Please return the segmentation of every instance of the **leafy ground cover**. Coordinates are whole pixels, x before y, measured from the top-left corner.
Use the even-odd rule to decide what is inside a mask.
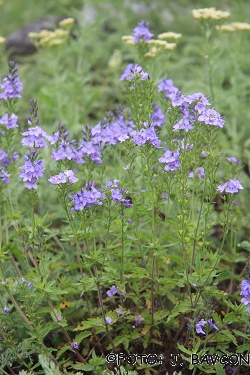
[[[102,2],[69,2],[50,2],[49,8],[27,1],[27,9],[13,26],[17,26],[49,13],[70,16],[54,32],[30,35],[38,49],[38,54],[9,62],[6,54],[1,58],[0,169],[1,208],[0,253],[0,315],[0,370],[2,374],[59,374],[63,373],[124,374],[249,374],[249,311],[250,305],[249,234],[249,66],[248,45],[250,36],[249,9],[243,2],[209,2],[209,9],[198,11],[200,4],[184,1],[167,5],[162,2]],[[20,10],[18,1],[15,7],[3,2],[0,16],[3,37],[11,31],[11,24]]]

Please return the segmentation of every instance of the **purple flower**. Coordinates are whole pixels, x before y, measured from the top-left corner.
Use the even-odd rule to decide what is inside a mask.
[[[208,100],[204,95],[203,93],[193,93],[195,94],[187,95],[185,98],[185,102],[190,106],[194,106],[194,108],[198,113],[199,114],[204,113],[202,112],[206,111],[206,106],[210,105],[209,101]]]
[[[180,120],[174,125],[173,129],[174,131],[181,130],[185,130],[187,133],[188,131],[193,129],[193,126],[190,124],[192,123],[189,118],[184,118]]]
[[[129,138],[129,135],[135,126],[131,119],[126,119],[123,114],[119,114],[117,118],[112,115],[112,118],[102,125],[99,123],[94,127],[92,127],[90,132],[91,138],[92,143],[96,145],[98,144],[101,148],[107,145],[115,145],[118,141],[122,142]]]
[[[209,319],[207,323],[208,323],[208,327],[209,326],[215,329],[215,330],[219,330],[220,329],[216,326],[217,325],[213,323],[212,319]]]
[[[179,169],[181,165],[180,161],[179,160],[179,151],[173,151],[167,150],[163,156],[164,157],[162,157],[158,159],[159,163],[165,163],[166,165],[164,169],[166,171],[175,171]]]
[[[135,27],[132,33],[132,34],[134,37],[133,42],[135,43],[139,43],[141,40],[142,39],[145,41],[149,41],[150,39],[154,34],[150,33],[150,32],[147,26],[148,26],[148,22],[142,21],[137,24],[139,25]]]
[[[102,200],[105,199],[105,195],[99,190],[94,187],[93,183],[91,186],[87,188],[87,190],[82,189],[76,194],[70,196],[70,197],[75,205],[71,209],[71,210],[80,211],[85,209],[86,208],[91,207],[95,205],[103,205]]]
[[[11,114],[10,118],[7,113],[0,119],[0,124],[5,125],[7,129],[10,129],[19,127],[18,123],[17,122],[18,118],[15,114]]]
[[[107,181],[106,184],[107,189],[108,187],[112,187],[113,185],[112,181]]]
[[[220,114],[213,109],[207,109],[199,115],[198,119],[200,122],[204,122],[206,124],[216,126],[222,128],[224,127],[224,123],[225,121]]]
[[[16,98],[21,98],[21,95],[23,87],[22,83],[18,77],[19,73],[17,68],[16,67],[16,63],[13,61],[9,61],[8,65],[9,67],[9,73],[4,79],[2,84],[0,84],[0,98],[6,100]]]
[[[84,140],[81,144],[78,150],[77,150],[79,155],[82,157],[86,155],[93,161],[97,164],[101,164],[102,163],[100,147],[91,141]]]
[[[166,119],[160,107],[156,106],[155,107],[152,117],[152,122],[153,120],[152,126],[162,127],[163,125],[166,121]]]
[[[199,322],[195,323],[195,328],[197,333],[200,334],[200,333],[203,334],[207,334],[203,331],[203,327],[208,323],[203,319],[202,318]]]
[[[132,223],[132,219],[128,219],[127,221],[130,225]]]
[[[9,311],[9,309],[6,305],[3,310],[4,313],[8,313]]]
[[[120,80],[128,80],[130,81],[135,79],[142,80],[146,80],[150,79],[150,76],[144,71],[142,67],[137,64],[128,64],[128,65],[125,70],[122,74],[120,78]]]
[[[37,179],[43,176],[44,171],[45,169],[43,165],[43,161],[41,160],[35,160],[38,158],[38,154],[36,150],[37,149],[34,149],[29,151],[27,155],[24,157],[26,161],[24,165],[20,168],[23,172],[18,176],[23,179],[24,182],[26,182],[25,187],[29,189],[33,189],[31,188],[37,189]]]
[[[247,311],[250,315],[250,280],[243,280],[242,283],[241,287],[241,291],[240,295],[244,297],[242,298],[241,301],[247,308]]]
[[[120,316],[124,315],[123,314],[122,310],[118,308],[119,309],[116,309],[117,314]]]
[[[169,98],[171,99],[172,105],[174,107],[180,107],[184,105],[186,105],[185,100],[185,98],[183,94],[180,91],[176,92],[176,91],[169,94]]]
[[[10,174],[9,174],[5,171],[3,167],[0,167],[0,180],[2,180],[2,181],[5,185],[9,184],[10,180]]]
[[[111,289],[106,292],[106,293],[109,297],[113,297],[117,292],[117,290],[115,286],[114,285],[110,288]]]
[[[195,174],[193,173],[195,172],[190,172],[189,174],[189,178],[193,178],[196,173],[200,179],[205,177],[205,172],[203,167],[198,167],[197,169],[196,167]]]
[[[227,157],[229,158],[225,158],[231,163],[229,164],[235,163],[240,164],[240,160],[239,160],[234,157]]]
[[[133,138],[133,143],[138,144],[136,145],[141,146],[148,142],[154,146],[156,148],[160,148],[160,144],[161,142],[158,138],[153,126],[147,128],[143,128],[139,131],[133,131],[131,134]]]
[[[55,161],[64,160],[74,160],[77,164],[81,164],[85,163],[85,161],[82,157],[82,151],[78,152],[74,146],[75,140],[70,141],[70,133],[68,132],[65,124],[59,124],[58,128],[58,132],[54,133],[53,134],[50,141],[51,144],[57,144],[57,149],[53,148],[52,151],[52,159],[57,160]]]
[[[33,99],[31,99],[30,102],[30,111],[31,117],[28,118],[28,125],[35,127],[39,122],[38,115],[38,111],[37,100]]]
[[[27,284],[27,282],[25,278],[21,278],[20,281],[20,283]]]
[[[68,181],[73,184],[74,183],[78,181],[78,180],[75,176],[73,171],[71,170],[65,170],[65,171],[55,176],[49,177],[51,178],[47,180],[52,184],[64,184],[68,182]]]
[[[120,189],[111,189],[111,198],[113,202],[117,203],[122,202],[124,201],[123,194],[122,195]]]
[[[47,144],[46,140],[50,141],[52,139],[51,138],[41,127],[37,126],[36,127],[32,127],[30,128],[26,131],[22,133],[21,133],[24,137],[22,141],[22,145],[25,146],[27,146],[31,148],[35,147],[36,148],[43,148],[48,145]]]
[[[234,194],[239,192],[237,191],[244,189],[239,180],[230,180],[223,185],[219,185],[217,189],[220,193],[226,192],[229,193]]]
[[[173,93],[176,93],[180,90],[178,88],[174,86],[173,81],[172,79],[166,80],[168,79],[163,79],[158,86],[158,92],[164,92],[166,97],[170,98],[169,97],[169,95]]]
[[[135,325],[137,326],[141,324],[141,323],[144,319],[141,315],[137,315],[135,319]]]
[[[74,349],[78,349],[79,348],[79,344],[77,342],[73,342],[69,345]]]
[[[240,295],[241,295],[245,297],[250,299],[250,280],[243,280],[241,286],[241,291]]]
[[[127,140],[128,138],[129,140],[129,136],[127,135],[122,135],[118,137],[119,142],[121,143]]]
[[[32,288],[33,287],[33,283],[31,282],[29,282],[28,285],[29,288]]]
[[[57,316],[57,320],[58,322],[62,322],[62,320],[63,320],[61,316]],[[71,345],[72,347],[72,344]]]
[[[106,317],[105,320],[106,324],[109,325],[112,323],[112,319],[110,317]]]

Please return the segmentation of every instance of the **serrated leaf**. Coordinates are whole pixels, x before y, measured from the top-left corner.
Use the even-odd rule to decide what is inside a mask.
[[[183,346],[181,344],[177,343],[178,348],[183,352],[190,355],[190,357],[193,353],[193,351],[187,349]]]
[[[169,316],[169,311],[163,310],[161,310],[154,313],[154,321],[157,322],[159,320],[163,320],[163,318],[165,318],[168,314]]]
[[[92,371],[96,368],[94,366],[90,365],[86,364],[88,365],[83,364],[77,365],[73,365],[72,363],[71,367],[77,370],[87,371],[86,372]]]
[[[86,321],[81,322],[74,330],[75,331],[79,331],[88,329],[98,327],[105,328],[105,326],[103,320],[100,318],[88,318],[88,320]]]
[[[92,335],[91,331],[84,331],[77,335],[76,336],[74,340],[75,341],[78,343],[79,343],[84,339],[90,336],[91,335]]]
[[[215,365],[216,369],[216,374],[219,375],[226,375],[224,368],[221,364],[222,363],[216,362],[216,367]]]
[[[183,301],[181,302],[175,306],[171,312],[167,321],[169,322],[171,319],[177,316],[181,313],[186,313],[192,311],[192,309],[189,302],[185,301]]]
[[[249,351],[249,344],[242,344],[244,345],[240,345],[237,349],[237,353],[241,353],[245,352],[245,353]]]
[[[234,312],[231,312],[227,314],[223,320],[223,323],[229,323],[238,322],[239,319],[238,318],[235,314]]]

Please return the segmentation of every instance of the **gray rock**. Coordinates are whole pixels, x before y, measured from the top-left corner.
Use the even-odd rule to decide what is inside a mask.
[[[10,54],[10,58],[13,58],[17,56],[23,56],[32,54],[36,52],[36,48],[28,36],[29,32],[39,32],[42,30],[54,30],[58,25],[60,21],[67,17],[63,17],[49,16],[44,18],[43,18],[32,23],[26,25],[11,34],[6,38],[5,45],[5,50]]]

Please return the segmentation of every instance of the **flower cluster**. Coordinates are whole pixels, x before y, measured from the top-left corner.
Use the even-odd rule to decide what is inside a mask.
[[[58,175],[53,176],[48,179],[48,181],[52,184],[65,184],[68,182],[70,182],[72,184],[78,181],[78,178],[76,178],[73,171],[71,170],[65,170],[65,171],[61,173]]]
[[[221,185],[218,186],[217,190],[221,193],[225,192],[228,193],[235,194],[239,192],[237,191],[244,189],[239,180],[232,180],[232,179],[228,181],[225,184]]]
[[[194,178],[195,175],[199,176],[197,177],[201,179],[205,177],[205,172],[203,167],[199,167],[197,168],[196,168],[195,172],[190,172],[188,176],[190,178]]]
[[[142,67],[137,64],[128,64],[128,65],[125,70],[122,74],[120,78],[120,80],[126,80],[131,81],[137,79],[141,81],[150,79],[150,77],[148,73],[144,71]]]
[[[41,160],[37,160],[38,158],[38,154],[36,149],[31,149],[28,153],[24,158],[25,160],[25,164],[21,167],[22,173],[18,176],[23,179],[24,182],[26,182],[25,187],[29,189],[37,189],[37,179],[43,177],[44,171],[45,169],[43,165],[43,161]]]
[[[161,109],[161,108],[155,105],[154,106],[154,111],[152,115],[152,126],[161,127],[165,124],[166,120],[166,118]]]
[[[216,8],[212,7],[210,8],[196,9],[192,10],[192,14],[195,19],[209,19],[216,20],[227,19],[230,15],[230,13],[225,11],[216,10]]]
[[[95,126],[91,128],[90,132],[92,143],[96,145],[99,144],[101,148],[107,145],[114,145],[118,142],[119,138],[130,135],[133,130],[135,126],[130,118],[127,120],[123,114],[119,114],[116,119],[113,115],[111,120],[104,120],[103,126],[100,122]]]
[[[139,146],[141,146],[147,143],[147,142],[151,144],[156,148],[160,148],[161,141],[159,140],[157,135],[154,129],[154,126],[148,126],[148,128],[146,123],[143,124],[144,127],[139,131],[133,131],[131,134],[133,143],[134,143]]]
[[[241,301],[247,308],[247,311],[250,315],[250,280],[243,280],[242,283],[241,287],[241,291],[240,295],[244,297],[242,298]]]
[[[0,167],[0,179],[5,185],[9,184],[10,180],[10,174],[6,172],[4,168],[2,167]]]
[[[211,327],[215,329],[215,330],[219,330],[217,326],[213,323],[212,319],[210,319],[207,321],[203,319],[201,319],[197,322],[195,322],[195,329],[197,333],[198,334],[202,334],[206,335],[206,334],[203,329],[203,328],[206,324],[208,327]]]
[[[76,148],[74,144],[75,144],[75,140],[70,141],[70,133],[68,132],[65,124],[59,124],[58,128],[58,132],[54,133],[53,132],[51,144],[57,146],[56,148],[52,148],[52,159],[57,160],[55,161],[66,160],[73,160],[78,164],[82,164],[85,162],[81,155],[78,153]]]
[[[141,43],[148,44],[148,48],[144,55],[146,57],[154,58],[158,54],[166,50],[172,50],[176,47],[176,43],[169,43],[163,39],[179,39],[181,36],[181,34],[177,34],[172,32],[164,33],[158,35],[158,39],[150,39],[153,35],[148,28],[148,23],[144,21],[140,21],[134,29],[132,35],[128,35],[121,37],[127,44],[134,45]]]
[[[133,37],[134,37],[133,41],[134,43],[138,43],[142,40],[147,41],[149,41],[153,35],[149,30],[148,27],[148,22],[142,21],[138,23],[138,24],[134,29],[132,33]]]
[[[6,113],[0,120],[0,124],[5,125],[6,129],[10,129],[19,127],[18,123],[17,122],[18,118],[15,114],[11,114],[10,116]]]
[[[126,197],[127,191],[124,190],[124,188],[118,188],[118,186],[120,182],[119,180],[114,180],[114,182],[110,181],[106,182],[107,194],[109,190],[110,192],[111,200],[115,203],[121,203],[123,204],[125,208],[130,208],[134,205],[131,203],[131,199],[128,197]]]
[[[104,203],[102,202],[105,198],[105,196],[101,190],[95,188],[93,182],[90,182],[86,183],[86,189],[82,189],[76,194],[71,195],[70,197],[72,200],[74,205],[71,209],[76,211],[80,211],[93,206],[96,205],[101,205]]]
[[[16,63],[13,61],[9,61],[8,65],[9,69],[9,73],[4,79],[2,84],[0,84],[0,98],[5,100],[12,99],[21,98],[21,94],[23,89],[23,85],[18,76],[19,75],[18,68],[16,68]]]
[[[173,93],[177,93],[179,90],[174,84],[172,79],[166,80],[168,79],[163,79],[158,85],[158,92],[164,92],[166,98],[170,98],[169,95]]]
[[[194,327],[197,334],[201,334],[206,335],[206,331],[205,333],[204,328],[206,326],[209,328],[215,329],[217,332],[219,329],[213,321],[211,317],[212,315],[211,311],[209,314],[209,319],[206,319],[207,314],[204,311],[202,314],[202,317],[198,316],[195,318],[194,323]],[[187,325],[190,330],[194,329],[193,328],[192,324],[189,324]]]
[[[165,163],[166,165],[164,169],[166,171],[175,171],[179,169],[181,165],[180,161],[179,160],[179,154],[180,156],[179,150],[175,151],[173,151],[167,150],[164,155],[160,158],[158,159],[159,163]]]
[[[216,28],[219,32],[220,31],[234,32],[239,30],[240,31],[249,31],[250,29],[250,25],[249,23],[241,22],[233,22],[233,23],[225,25],[220,25],[222,26],[217,25]]]
[[[35,127],[31,127],[26,131],[21,133],[24,138],[22,140],[22,145],[25,146],[32,148],[43,148],[47,146],[47,142],[45,141],[51,141],[51,136],[48,135],[41,127],[37,126]]]

